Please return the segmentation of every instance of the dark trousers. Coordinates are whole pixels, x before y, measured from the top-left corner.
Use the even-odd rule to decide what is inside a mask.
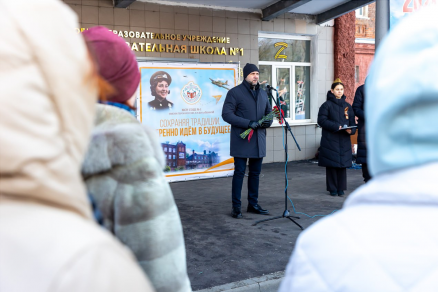
[[[346,182],[347,184],[347,175],[346,168],[338,168],[326,167],[326,179],[327,191],[342,191],[347,189]]]
[[[363,163],[362,166],[362,172],[365,183],[369,181],[371,178],[370,174],[369,173],[367,163]]]
[[[232,183],[232,202],[233,208],[241,208],[241,194],[243,182],[245,174],[247,159],[249,159],[248,189],[248,203],[252,205],[258,204],[259,175],[260,175],[262,163],[263,158],[242,158],[234,157],[234,173]]]

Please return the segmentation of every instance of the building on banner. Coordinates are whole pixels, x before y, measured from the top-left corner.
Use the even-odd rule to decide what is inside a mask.
[[[213,151],[209,150],[208,154],[205,149],[203,153],[196,153],[194,149],[192,153],[192,154],[187,156],[186,165],[187,169],[198,169],[209,168],[221,162],[218,153],[212,152]]]
[[[185,169],[186,165],[186,145],[181,141],[176,142],[178,143],[173,144],[169,144],[169,142],[163,143],[161,143],[164,153],[166,157],[166,171],[174,170],[176,169],[181,170]]]

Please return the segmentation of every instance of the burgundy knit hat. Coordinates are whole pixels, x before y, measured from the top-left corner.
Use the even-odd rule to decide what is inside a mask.
[[[122,38],[116,35],[107,28],[102,26],[96,26],[84,31],[83,34],[89,44],[96,59],[98,67],[99,75],[103,77],[106,81],[114,87],[116,93],[108,97],[108,101],[123,103],[133,96],[138,87],[140,80],[140,73],[136,59],[130,48]]]

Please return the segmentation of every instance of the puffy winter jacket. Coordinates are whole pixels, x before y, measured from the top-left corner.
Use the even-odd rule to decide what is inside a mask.
[[[327,96],[327,101],[322,104],[319,110],[318,117],[318,123],[322,128],[322,134],[318,159],[318,166],[344,168],[352,166],[352,156],[350,135],[344,130],[339,130],[339,126],[355,126],[355,117],[351,105],[345,101],[347,97],[343,96],[341,99],[337,99],[331,91],[328,91]],[[357,129],[352,129],[351,133],[354,134]]]
[[[255,131],[254,135],[250,141],[241,138],[239,135],[249,128],[249,121],[258,121],[272,110],[268,100],[266,92],[258,86],[255,96],[251,93],[249,84],[244,80],[241,84],[231,89],[228,93],[223,106],[222,117],[226,123],[231,124],[230,143],[230,155],[234,157],[249,158],[261,158],[266,156],[266,128],[259,128]]]

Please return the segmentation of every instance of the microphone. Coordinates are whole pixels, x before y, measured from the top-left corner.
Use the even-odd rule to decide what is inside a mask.
[[[267,85],[268,90],[272,90],[277,91],[277,90],[268,84]]]

